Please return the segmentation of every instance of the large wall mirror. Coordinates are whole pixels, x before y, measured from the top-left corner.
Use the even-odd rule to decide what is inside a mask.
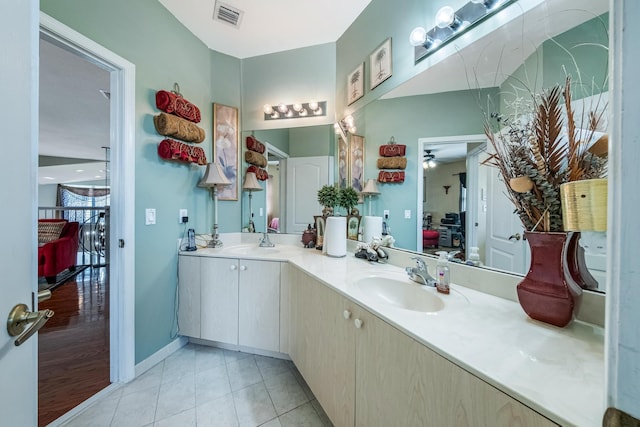
[[[385,209],[390,211],[388,222],[397,248],[429,254],[436,250],[435,245],[423,245],[423,230],[444,227],[449,231],[437,249],[462,250],[478,245],[482,265],[522,275],[528,264],[525,241],[508,238],[523,232],[522,227],[513,217],[513,208],[506,199],[496,172],[482,163],[486,156],[484,130],[484,112],[507,112],[514,105],[513,100],[562,82],[568,73],[575,83],[574,100],[589,103],[592,95],[606,99],[608,63],[608,0],[549,0],[529,10],[506,26],[499,28],[427,69],[418,75],[352,112],[358,131],[367,140],[364,180],[377,177],[378,147],[393,137],[399,143],[408,145],[406,177],[404,184],[380,184],[379,188],[382,194],[372,200],[373,215],[382,216]],[[597,280],[604,285],[605,256],[587,261]],[[423,168],[426,151],[435,156],[436,168]],[[517,260],[511,253],[517,247],[524,251]],[[335,138],[324,151],[334,153]],[[521,8],[517,1],[511,8]],[[511,247],[500,247],[501,241]]]

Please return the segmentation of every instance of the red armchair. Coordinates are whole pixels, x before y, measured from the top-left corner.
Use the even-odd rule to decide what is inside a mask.
[[[49,284],[55,283],[57,275],[64,270],[67,269],[74,272],[76,264],[78,247],[79,245],[78,238],[79,222],[68,222],[64,220],[56,219],[40,219],[39,222],[66,222],[63,228],[59,238],[43,244],[38,247],[38,277],[44,276]]]
[[[435,230],[424,230],[424,228],[422,232],[423,234],[423,249],[428,247],[429,246],[435,246],[435,248],[438,248],[439,242],[439,232]]]

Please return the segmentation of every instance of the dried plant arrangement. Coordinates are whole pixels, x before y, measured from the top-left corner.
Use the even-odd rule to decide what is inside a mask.
[[[515,211],[525,228],[530,231],[563,231],[560,185],[567,182],[605,177],[607,169],[606,149],[604,154],[593,149],[603,145],[600,141],[593,143],[605,110],[598,107],[586,113],[575,113],[571,100],[571,80],[568,76],[564,85],[557,85],[538,94],[532,94],[530,99],[517,98],[514,110],[525,114],[503,115],[494,112],[485,116],[485,133],[494,151],[484,163],[498,168],[500,176],[506,185],[507,195],[515,207]]]

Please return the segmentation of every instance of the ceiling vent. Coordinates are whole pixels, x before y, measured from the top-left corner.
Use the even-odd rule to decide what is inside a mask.
[[[224,3],[216,1],[214,11],[213,19],[217,21],[223,22],[232,26],[238,28],[241,22],[244,13],[238,9],[234,7]]]

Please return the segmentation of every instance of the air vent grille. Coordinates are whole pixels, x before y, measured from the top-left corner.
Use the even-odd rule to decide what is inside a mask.
[[[217,21],[223,22],[238,28],[240,24],[242,18],[243,12],[236,8],[227,4],[220,2],[216,2],[215,6],[213,19]]]

